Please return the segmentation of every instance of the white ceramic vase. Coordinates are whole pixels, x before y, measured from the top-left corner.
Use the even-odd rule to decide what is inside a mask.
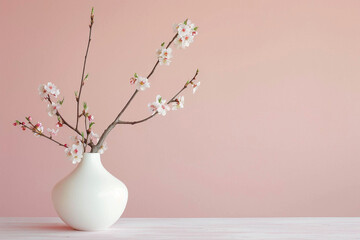
[[[121,216],[126,206],[128,198],[128,192],[124,183],[123,183],[108,172],[101,163],[100,154],[96,153],[85,153],[84,157],[75,170],[62,180],[55,185],[52,192],[52,196],[53,204],[60,218],[68,225],[77,230],[85,230],[90,231],[106,229],[115,223]]]

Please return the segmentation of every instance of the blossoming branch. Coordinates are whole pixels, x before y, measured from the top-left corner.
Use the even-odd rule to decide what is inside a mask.
[[[93,130],[95,116],[89,112],[89,107],[85,101],[82,105],[82,111],[80,111],[81,94],[89,75],[85,75],[86,69],[86,63],[91,41],[91,36],[94,23],[94,9],[92,9],[90,17],[89,32],[88,41],[82,71],[82,75],[80,83],[79,90],[75,92],[76,108],[76,121],[75,125],[70,124],[63,116],[60,112],[65,99],[60,100],[56,100],[60,94],[60,90],[52,83],[41,84],[38,89],[41,100],[47,103],[47,112],[50,117],[56,117],[55,128],[47,128],[47,135],[44,131],[44,127],[41,122],[33,123],[31,116],[25,117],[26,122],[16,120],[12,125],[18,126],[23,130],[29,129],[35,136],[47,139],[65,148],[65,152],[68,157],[74,164],[80,162],[89,145],[91,153],[104,153],[107,149],[106,139],[109,133],[119,124],[128,124],[132,125],[144,122],[158,115],[164,116],[170,111],[184,108],[184,96],[179,95],[189,86],[193,87],[194,94],[201,83],[195,80],[199,72],[197,69],[192,78],[186,82],[180,90],[167,102],[161,95],[157,95],[154,102],[149,103],[148,107],[151,113],[148,117],[135,121],[125,121],[120,119],[123,114],[137,94],[150,88],[150,78],[159,65],[169,66],[172,61],[173,55],[173,51],[170,46],[174,43],[179,49],[184,49],[190,46],[198,32],[198,27],[194,25],[191,21],[187,19],[182,23],[174,25],[175,36],[169,41],[166,46],[164,41],[156,52],[157,60],[154,66],[150,72],[146,77],[135,74],[130,80],[130,84],[135,86],[134,92],[130,98],[114,119],[104,131],[101,135],[96,134]],[[70,136],[71,144],[64,144],[55,139],[60,130],[64,125],[75,133],[75,136]],[[83,117],[83,130],[81,132],[79,123]]]

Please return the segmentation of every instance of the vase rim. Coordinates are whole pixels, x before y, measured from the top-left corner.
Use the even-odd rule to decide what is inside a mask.
[[[94,163],[97,162],[101,163],[101,160],[100,153],[84,153],[83,157],[81,162],[85,161],[86,162],[90,162]]]

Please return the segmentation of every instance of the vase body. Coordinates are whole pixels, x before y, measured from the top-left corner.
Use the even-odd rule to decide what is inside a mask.
[[[126,206],[128,198],[128,193],[126,185],[109,173],[103,166],[100,159],[100,154],[96,153],[85,153],[83,159],[76,168],[66,177],[55,185],[52,192],[52,196],[53,204],[60,218],[67,224],[73,228],[79,230],[85,230],[90,231],[106,229],[115,223],[121,216]]]

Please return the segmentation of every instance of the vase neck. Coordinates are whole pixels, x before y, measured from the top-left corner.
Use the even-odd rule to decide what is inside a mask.
[[[100,154],[98,153],[84,153],[83,160],[82,158],[81,164],[84,168],[84,166],[89,167],[103,167],[102,163],[101,162]]]

